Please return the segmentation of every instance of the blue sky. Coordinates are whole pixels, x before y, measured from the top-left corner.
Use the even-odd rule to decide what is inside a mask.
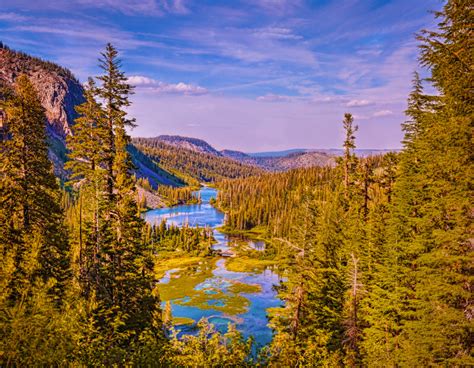
[[[421,29],[435,26],[430,10],[437,10],[443,5],[443,1],[383,0],[241,0],[237,1],[151,0],[0,0],[0,39],[13,48],[54,61],[69,68],[83,81],[90,75],[98,75],[97,56],[107,42],[111,42],[120,50],[124,68],[132,83],[137,86],[130,113],[137,118],[139,126],[131,132],[133,136],[155,136],[161,134],[177,134],[202,138],[217,147],[250,151],[287,149],[296,147],[313,148],[340,147],[342,140],[341,122],[344,112],[352,112],[359,127],[357,141],[359,148],[398,148],[402,137],[400,125],[404,120],[404,111],[413,71],[418,69],[415,33]]]

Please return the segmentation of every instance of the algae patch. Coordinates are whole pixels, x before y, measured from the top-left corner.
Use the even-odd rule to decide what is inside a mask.
[[[254,293],[258,293],[262,291],[262,287],[260,285],[256,284],[247,284],[239,282],[234,282],[230,287],[229,285],[228,291],[235,294],[243,293],[250,294]]]
[[[227,270],[234,272],[263,272],[267,267],[272,266],[276,264],[276,260],[265,260],[252,258],[240,257],[235,258],[227,259],[225,265]]]
[[[172,324],[177,326],[181,325],[192,325],[195,323],[194,319],[186,317],[173,317],[172,322],[174,323]]]

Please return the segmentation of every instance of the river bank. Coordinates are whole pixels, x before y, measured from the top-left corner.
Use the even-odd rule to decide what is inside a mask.
[[[210,204],[212,198],[216,197],[218,190],[204,186],[199,192],[202,203],[193,205],[183,205],[149,211],[144,214],[144,218],[150,223],[159,223],[164,219],[170,224],[182,227],[185,223],[190,226],[211,227],[215,241],[211,247],[215,250],[236,252],[236,258],[225,258],[216,256],[200,257],[188,256],[181,252],[173,254],[168,253],[166,258],[158,259],[156,273],[160,280],[158,288],[163,304],[170,302],[173,317],[180,334],[193,333],[196,323],[202,318],[208,318],[210,322],[215,324],[218,330],[225,331],[229,322],[236,323],[237,328],[247,337],[252,336],[260,346],[271,342],[272,332],[268,326],[267,309],[281,306],[282,302],[278,299],[274,286],[279,284],[281,280],[275,268],[275,262],[249,257],[243,247],[252,249],[250,244],[255,241],[247,238],[248,244],[244,244],[246,240],[242,236],[237,240],[219,230],[224,223],[224,214]],[[190,323],[191,318],[195,323]]]

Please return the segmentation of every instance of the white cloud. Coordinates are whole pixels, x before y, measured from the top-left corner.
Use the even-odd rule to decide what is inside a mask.
[[[195,95],[203,95],[208,93],[207,89],[203,87],[185,83],[181,82],[176,84],[168,83],[149,78],[145,76],[136,75],[128,77],[128,82],[133,85],[139,88],[143,88],[151,91],[163,94],[172,94]]]
[[[381,117],[393,115],[393,111],[389,110],[381,110],[373,113],[373,117]]]
[[[257,97],[257,101],[266,102],[273,102],[290,101],[292,97],[288,96],[278,95],[272,94],[268,94],[266,95]]]
[[[22,15],[16,13],[10,12],[0,12],[0,21],[8,21],[15,22],[24,21],[28,19],[28,18]]]
[[[186,7],[185,0],[75,0],[79,4],[87,7],[104,8],[109,8],[123,13],[129,15],[136,14],[159,15],[163,15],[168,13],[175,14],[185,14],[189,13],[189,9]]]
[[[357,100],[359,99],[352,99],[354,100],[350,100],[346,105],[348,107],[359,107],[368,106],[374,103],[370,101],[365,99]]]
[[[275,39],[286,40],[295,40],[302,39],[302,37],[298,35],[294,34],[292,30],[288,28],[278,27],[265,27],[267,28],[262,28],[254,30],[254,34],[258,37],[263,38]]]

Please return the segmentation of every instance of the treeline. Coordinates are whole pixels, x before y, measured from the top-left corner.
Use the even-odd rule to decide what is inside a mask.
[[[177,187],[165,186],[162,185],[158,187],[157,192],[160,196],[166,199],[168,206],[172,206],[184,204],[197,204],[201,203],[200,194],[195,192],[199,189],[194,187],[175,188]]]
[[[189,175],[200,182],[214,182],[228,178],[247,177],[263,173],[261,169],[240,163],[231,159],[203,153],[172,146],[153,138],[134,138],[133,143],[140,151],[148,156],[154,161],[164,168],[174,173],[185,173]]]
[[[145,234],[145,240],[151,247],[153,253],[157,255],[166,252],[182,251],[188,254],[200,256],[206,256],[211,254],[211,245],[215,242],[212,229],[208,228],[192,227],[188,225],[181,227],[174,225],[167,225],[165,219],[158,225],[148,225]]]
[[[70,70],[52,62],[36,57],[34,57],[23,52],[14,50],[10,48],[0,40],[0,51],[4,49],[7,54],[8,52],[7,57],[11,59],[20,60],[22,65],[27,65],[29,69],[35,70],[36,69],[42,69],[50,71],[67,78],[79,83],[79,82],[72,72]]]
[[[407,120],[402,126],[405,133],[404,150],[400,154],[360,161],[354,154],[356,127],[350,114],[346,114],[344,120],[345,133],[344,154],[337,167],[327,173],[327,180],[316,180],[318,174],[312,173],[314,185],[295,198],[284,198],[284,188],[273,192],[282,205],[266,208],[256,198],[261,192],[272,203],[272,188],[286,182],[290,193],[300,186],[287,179],[298,172],[268,177],[253,181],[254,188],[242,181],[224,183],[221,202],[230,209],[230,218],[238,219],[239,211],[246,211],[253,220],[248,224],[236,222],[236,226],[246,227],[256,225],[259,221],[277,236],[272,241],[282,243],[287,279],[278,290],[285,302],[284,307],[272,309],[270,315],[275,334],[269,350],[269,366],[378,367],[382,366],[403,367],[437,366],[462,367],[473,365],[473,314],[472,181],[473,175],[472,136],[474,117],[472,98],[473,65],[472,6],[470,1],[456,0],[447,2],[442,12],[436,13],[439,20],[439,30],[421,32],[421,63],[429,69],[430,75],[426,81],[415,74],[413,90],[408,99]],[[284,217],[284,199],[297,206],[291,210],[293,225],[289,230],[275,219]],[[263,209],[255,211],[244,203],[244,192],[257,208]],[[436,90],[436,94],[426,94],[424,87],[428,84]]]
[[[216,205],[227,213],[226,223],[231,229],[242,230],[249,230],[255,227],[262,227],[266,230],[267,236],[277,237],[288,236],[292,230],[293,224],[301,215],[299,211],[302,202],[308,196],[334,189],[341,180],[341,173],[330,167],[316,167],[305,169],[297,169],[282,173],[276,173],[243,179],[224,180],[218,183],[219,191]],[[356,168],[357,184],[364,193],[364,200],[368,202],[369,192],[378,190],[391,193],[394,173],[396,156],[392,153],[385,156],[374,156],[363,159],[363,163]]]

